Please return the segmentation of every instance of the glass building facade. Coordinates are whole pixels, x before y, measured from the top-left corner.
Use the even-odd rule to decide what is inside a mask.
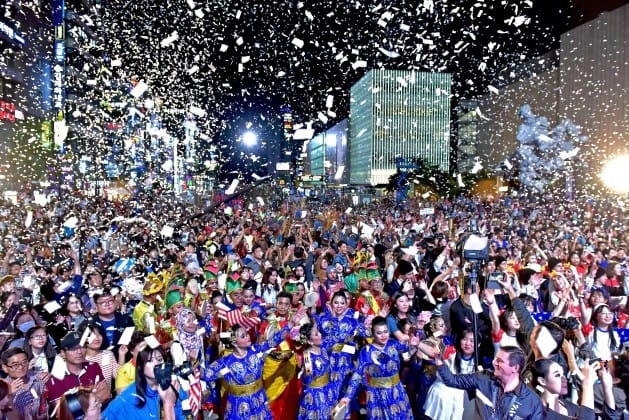
[[[390,176],[396,172],[395,161],[396,157],[401,157],[410,162],[419,157],[425,161],[438,166],[445,171],[449,171],[450,149],[450,107],[451,75],[444,73],[428,73],[412,71],[379,69],[370,71],[351,88],[349,151],[350,158],[349,163],[350,183],[356,185],[377,185],[387,183]]]

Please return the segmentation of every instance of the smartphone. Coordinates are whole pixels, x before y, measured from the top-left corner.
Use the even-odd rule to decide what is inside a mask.
[[[486,288],[494,290],[500,290],[503,288],[502,287],[499,282],[504,280],[504,273],[500,272],[493,272],[489,274],[489,275]]]

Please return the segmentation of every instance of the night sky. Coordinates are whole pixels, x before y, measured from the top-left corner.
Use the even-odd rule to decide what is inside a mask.
[[[101,10],[104,40],[103,63],[112,73],[110,77],[125,81],[134,76],[150,85],[150,94],[162,98],[165,108],[186,109],[192,104],[204,109],[208,116],[197,119],[202,131],[209,139],[232,139],[246,127],[272,137],[281,134],[280,106],[286,104],[293,108],[295,122],[313,122],[316,128],[324,128],[349,115],[349,89],[368,69],[377,68],[451,72],[454,77],[453,94],[455,100],[485,94],[497,75],[556,47],[561,33],[597,16],[600,12],[621,6],[627,1],[556,0],[552,1],[498,0],[337,0],[289,1],[211,0],[202,2],[193,0],[103,0]]]

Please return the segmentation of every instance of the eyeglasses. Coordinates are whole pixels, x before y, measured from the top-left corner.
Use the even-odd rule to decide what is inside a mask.
[[[10,368],[12,369],[25,368],[28,366],[29,362],[27,359],[23,359],[25,360],[15,362],[12,364],[6,366]]]
[[[44,334],[40,334],[42,335],[34,335],[29,338],[33,339],[45,339],[47,336]]]
[[[97,303],[97,305],[101,305],[103,306],[108,305],[112,305],[114,304],[114,300],[112,299],[108,299],[110,300],[101,301]]]

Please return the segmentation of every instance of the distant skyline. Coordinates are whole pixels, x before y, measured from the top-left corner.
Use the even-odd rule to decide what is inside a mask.
[[[449,72],[453,74],[453,93],[455,97],[469,97],[483,94],[491,80],[504,69],[535,57],[557,46],[559,34],[592,18],[602,11],[612,9],[627,2],[616,0],[559,0],[551,2],[520,0],[480,2],[473,0],[418,2],[407,0],[385,0],[373,3],[354,0],[326,1],[229,1],[215,0],[190,6],[168,7],[161,2],[147,3],[122,0],[103,0],[103,18],[109,39],[105,49],[111,59],[121,59],[122,66],[115,71],[121,78],[134,74],[148,82],[155,94],[161,96],[168,107],[184,107],[191,102],[206,107],[208,119],[200,122],[200,127],[209,133],[224,130],[248,108],[286,103],[293,108],[297,122],[309,120],[318,128],[338,122],[349,114],[349,89],[367,70],[377,68]],[[332,107],[327,109],[328,96],[333,96]],[[324,122],[318,117],[322,113],[327,117]]]

